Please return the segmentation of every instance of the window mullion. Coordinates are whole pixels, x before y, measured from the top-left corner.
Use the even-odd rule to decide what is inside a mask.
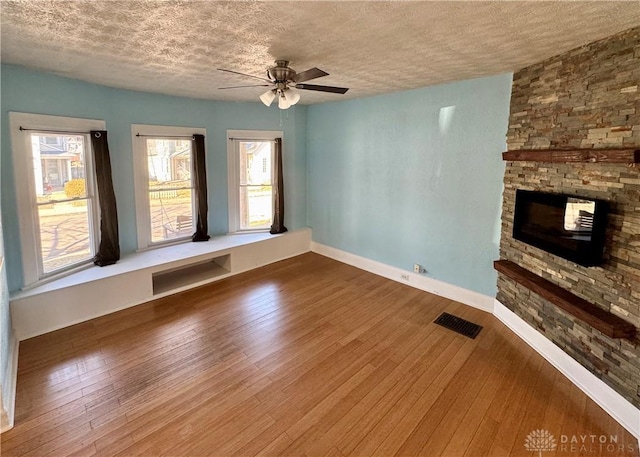
[[[191,190],[195,188],[193,187],[170,187],[166,188],[149,188],[149,192],[169,191],[186,190]]]
[[[57,200],[49,200],[45,202],[36,202],[36,206],[41,206],[54,204],[59,203],[65,203],[77,201],[90,200],[93,198],[88,196],[86,197],[82,197],[69,199]]]

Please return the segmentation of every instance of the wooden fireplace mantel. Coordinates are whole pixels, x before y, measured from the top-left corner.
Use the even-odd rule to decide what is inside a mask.
[[[496,270],[539,295],[550,302],[608,336],[612,338],[632,338],[636,332],[635,326],[619,317],[573,294],[551,282],[527,270],[512,262],[505,260],[498,260],[493,263]]]
[[[502,156],[504,161],[521,161],[566,163],[571,162],[594,163],[617,163],[636,164],[640,163],[640,149],[541,149],[539,150],[516,150],[503,152]]]

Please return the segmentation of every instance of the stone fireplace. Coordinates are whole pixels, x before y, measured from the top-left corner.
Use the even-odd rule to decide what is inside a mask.
[[[631,324],[640,330],[640,164],[581,161],[548,162],[548,150],[573,150],[640,149],[640,28],[635,28],[579,48],[518,71],[514,76],[507,144],[509,151],[540,150],[540,158],[528,153],[526,160],[507,160],[505,171],[500,258],[512,262]],[[634,405],[640,409],[640,335],[631,338],[612,338],[564,310],[503,273],[499,273],[497,299],[508,308]],[[538,190],[606,200],[610,205],[603,265],[596,267],[583,267],[512,238],[515,193],[517,189]]]

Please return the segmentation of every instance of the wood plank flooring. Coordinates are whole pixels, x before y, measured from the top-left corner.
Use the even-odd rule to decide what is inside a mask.
[[[554,435],[558,447],[540,452],[545,456],[638,456],[636,440],[543,359],[491,315],[310,253],[227,279],[22,342],[20,348],[15,427],[2,435],[2,456],[207,456],[510,456],[539,455],[524,448],[526,438],[533,430],[545,430]],[[432,323],[445,310],[485,327],[474,341]],[[580,440],[582,435],[606,437],[607,443],[561,443],[561,435]]]

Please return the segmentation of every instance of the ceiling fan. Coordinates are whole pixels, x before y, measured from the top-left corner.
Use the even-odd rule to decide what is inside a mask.
[[[270,106],[277,96],[279,109],[286,109],[297,103],[300,99],[299,89],[342,94],[347,92],[348,88],[307,84],[304,82],[314,79],[329,75],[327,73],[315,67],[305,71],[298,73],[289,66],[289,61],[285,60],[275,60],[275,66],[268,68],[266,78],[242,73],[231,70],[218,68],[218,70],[243,76],[261,80],[263,84],[223,87],[218,89],[232,89],[250,87],[273,87],[258,97],[266,106]]]

